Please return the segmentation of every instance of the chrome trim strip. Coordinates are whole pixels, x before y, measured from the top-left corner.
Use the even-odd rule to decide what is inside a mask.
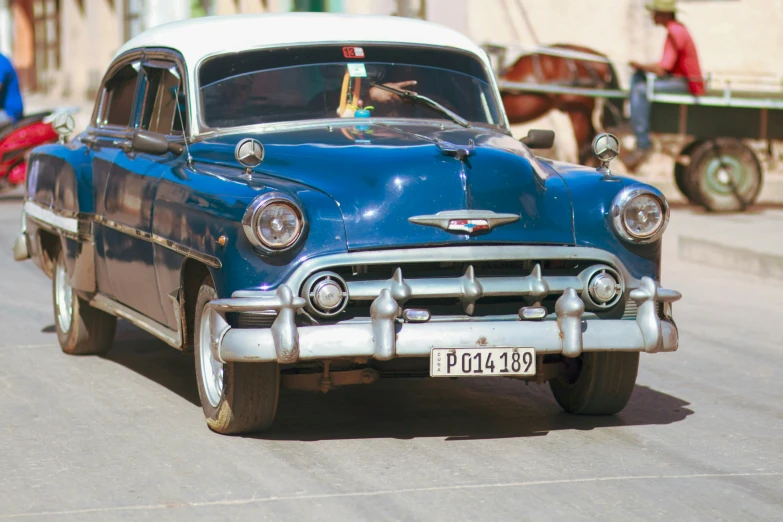
[[[288,286],[297,294],[308,277],[315,272],[341,266],[428,262],[436,263],[441,262],[510,261],[533,260],[564,260],[585,259],[603,262],[616,269],[622,276],[626,288],[632,289],[639,287],[639,281],[632,276],[617,257],[609,252],[592,247],[503,245],[494,246],[480,245],[434,247],[352,252],[315,257],[303,262],[284,282]],[[233,293],[231,297],[251,297],[269,295],[263,290],[238,290]]]
[[[62,213],[49,208],[48,209],[33,201],[29,200],[24,203],[24,212],[29,216],[34,218],[38,221],[45,223],[54,227],[73,234],[80,234],[79,219],[72,217],[65,217]]]
[[[158,235],[140,230],[105,218],[105,217],[96,215],[94,218],[95,222],[118,231],[145,241],[151,242],[176,252],[184,256],[192,258],[214,268],[222,268],[222,262],[215,257],[202,253],[191,248]]]
[[[148,241],[151,241],[151,234],[123,224],[110,220],[97,214],[94,218],[95,222],[101,224],[118,231],[137,238]]]
[[[117,302],[102,294],[96,294],[90,302],[91,306],[126,320],[138,327],[159,338],[171,346],[177,348],[182,348],[182,340],[181,331],[175,331],[151,319],[140,313]]]
[[[167,239],[155,234],[151,234],[150,240],[154,243],[178,253],[184,256],[192,258],[214,268],[222,268],[222,263],[218,258],[200,252],[181,244]]]
[[[92,223],[97,223],[134,237],[157,244],[183,255],[197,260],[214,268],[222,268],[222,262],[214,256],[202,253],[186,246],[156,235],[107,219],[102,216],[67,210],[60,210],[47,208],[32,200],[27,200],[23,209],[24,213],[38,223],[44,225],[49,229],[63,233],[66,237],[82,241],[92,241]]]

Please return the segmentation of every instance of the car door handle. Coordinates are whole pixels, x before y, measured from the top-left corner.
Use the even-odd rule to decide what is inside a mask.
[[[90,135],[79,136],[79,140],[88,147],[90,148],[94,148],[98,146],[99,141],[97,137]]]
[[[113,146],[120,148],[126,153],[131,151],[132,149],[132,144],[130,140],[114,140],[113,142]]]

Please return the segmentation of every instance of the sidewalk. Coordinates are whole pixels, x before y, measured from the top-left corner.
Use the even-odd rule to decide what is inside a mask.
[[[683,260],[737,271],[762,277],[783,280],[783,210],[778,209],[756,210],[733,214],[711,214],[692,208],[674,208],[666,235],[677,235],[676,244],[679,258]]]

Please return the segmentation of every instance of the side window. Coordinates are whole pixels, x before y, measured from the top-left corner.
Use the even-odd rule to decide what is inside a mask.
[[[111,79],[106,82],[99,124],[108,125],[128,126],[131,122],[133,104],[140,65],[136,63],[123,66]]]
[[[142,129],[163,134],[182,134],[183,130],[187,125],[187,111],[185,94],[182,87],[182,78],[175,66],[166,67],[145,65],[143,68],[145,84],[140,124]]]

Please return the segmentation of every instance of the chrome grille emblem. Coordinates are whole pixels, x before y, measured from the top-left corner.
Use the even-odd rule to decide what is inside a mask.
[[[432,215],[413,216],[409,218],[410,223],[437,227],[449,232],[461,233],[471,235],[491,231],[493,228],[518,221],[521,217],[516,214],[501,214],[484,210],[457,210],[455,211],[442,211]]]
[[[488,231],[491,229],[487,220],[483,219],[455,219],[449,221],[448,227],[448,231],[463,232],[470,234],[477,233],[483,231]]]

